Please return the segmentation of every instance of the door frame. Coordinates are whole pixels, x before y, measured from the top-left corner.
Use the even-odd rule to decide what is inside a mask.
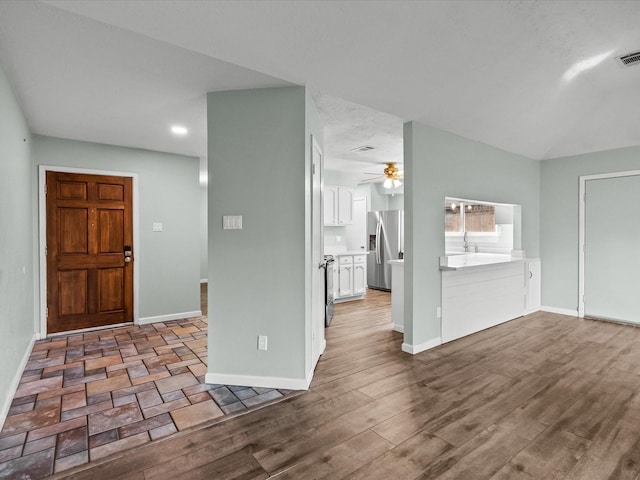
[[[310,247],[311,283],[311,376],[326,347],[326,341],[324,333],[325,323],[325,318],[323,314],[321,318],[315,318],[316,314],[314,308],[318,302],[325,306],[324,296],[318,299],[320,285],[319,287],[314,280],[318,274],[319,266],[314,258],[314,239],[318,240],[321,258],[324,256],[324,156],[323,151],[315,136],[311,133],[310,138],[310,181],[311,243]],[[315,218],[314,213],[315,208],[314,199],[314,155],[317,150],[319,155],[318,176],[320,189],[318,203],[318,214],[319,218]],[[322,282],[322,289],[324,292],[324,282]],[[317,338],[316,334],[322,334]]]
[[[132,178],[132,205],[133,239],[134,251],[139,259],[139,225],[138,173],[58,166],[38,165],[38,240],[39,262],[39,288],[40,324],[39,338],[44,339],[47,335],[47,264],[45,252],[46,246],[46,201],[45,188],[47,171],[83,174],[120,176]],[[134,324],[139,324],[139,260],[135,260],[133,264],[133,320]],[[117,325],[109,325],[101,328],[113,328]],[[92,328],[75,331],[96,330]]]
[[[586,181],[602,179],[619,178],[633,176],[640,176],[640,170],[633,170],[629,171],[625,171],[579,176],[579,261],[578,272],[579,277],[578,306],[578,317],[584,318],[585,308],[584,296],[585,292],[585,251],[586,229]]]

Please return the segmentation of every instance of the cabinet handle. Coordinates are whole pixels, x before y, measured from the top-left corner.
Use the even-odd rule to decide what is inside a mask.
[[[532,277],[532,273],[533,272],[529,271],[529,279],[533,278]]]

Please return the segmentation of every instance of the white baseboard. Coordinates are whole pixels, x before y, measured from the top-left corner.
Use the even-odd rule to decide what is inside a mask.
[[[571,316],[577,317],[579,315],[578,314],[577,310],[573,310],[554,307],[546,306],[542,306],[541,305],[540,310],[545,312],[554,313]]]
[[[200,282],[201,284],[208,283],[208,279],[200,279]]]
[[[163,315],[150,317],[145,317],[139,318],[137,323],[141,325],[152,323],[164,322],[167,321],[184,319],[202,316],[202,311],[198,310],[199,311],[195,311],[179,313]]]
[[[399,332],[400,333],[404,333],[404,329],[403,325],[394,324],[393,327],[393,331]]]
[[[334,299],[334,304],[343,303],[360,300],[364,300],[365,296],[364,294],[357,294],[359,295],[355,295],[347,297],[342,298]]]
[[[427,350],[433,348],[442,344],[442,341],[440,337],[433,339],[428,341],[417,345],[413,345],[405,343],[402,344],[402,351],[410,354],[414,355]]]
[[[313,374],[313,369],[307,376],[307,378],[302,379],[279,377],[274,377],[228,374],[222,374],[210,372],[205,375],[205,383],[210,384],[232,385],[282,389],[295,390],[308,390]]]
[[[526,308],[523,314],[524,316],[535,313],[541,310],[541,308],[539,307],[535,308],[529,309],[527,311]]]
[[[40,334],[36,333],[32,337],[24,353],[17,370],[6,392],[5,397],[2,401],[2,405],[0,409],[0,430],[2,429],[12,403],[13,399],[18,387],[24,370],[29,359],[34,345]]]

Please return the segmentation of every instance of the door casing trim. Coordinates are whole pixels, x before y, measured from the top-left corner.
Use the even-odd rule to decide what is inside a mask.
[[[592,180],[615,178],[633,176],[640,176],[640,170],[613,172],[598,174],[579,176],[579,259],[578,274],[579,278],[578,305],[578,317],[584,318],[585,304],[584,300],[585,288],[585,252],[586,230],[586,182]]]
[[[133,232],[133,242],[137,259],[140,247],[139,236],[139,199],[138,194],[139,182],[138,173],[70,167],[39,165],[38,178],[38,227],[39,273],[39,294],[40,320],[39,337],[44,339],[47,335],[47,318],[46,314],[47,304],[47,268],[45,252],[46,246],[46,196],[44,191],[47,171],[70,173],[119,176],[132,178],[132,210]],[[139,261],[134,261],[133,284],[134,303],[133,308],[133,324],[139,324]]]

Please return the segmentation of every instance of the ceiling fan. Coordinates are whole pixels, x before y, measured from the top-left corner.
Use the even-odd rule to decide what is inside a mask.
[[[404,177],[404,172],[397,167],[397,162],[386,162],[386,166],[383,171],[383,174],[381,175],[377,173],[371,173],[365,172],[365,174],[370,175],[377,175],[376,177],[365,180],[363,183],[371,182],[375,182],[380,179],[384,178],[383,187],[386,188],[396,188],[402,185],[402,183],[400,179]]]

